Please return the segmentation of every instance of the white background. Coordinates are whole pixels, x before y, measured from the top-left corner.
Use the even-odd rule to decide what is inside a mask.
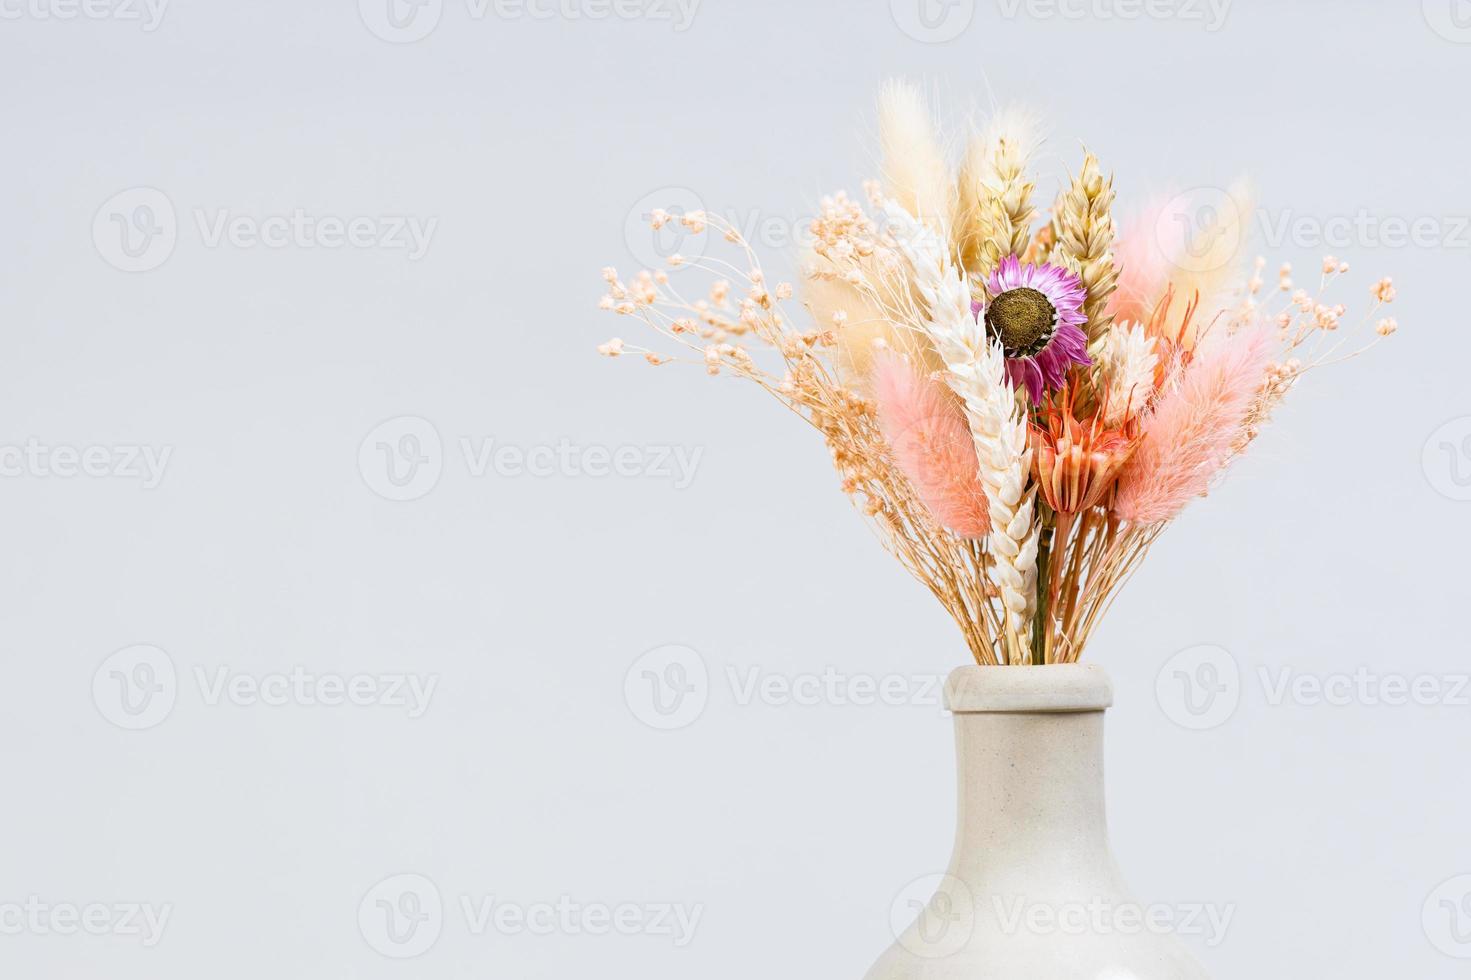
[[[1234,2],[1218,24],[1202,2],[936,5],[930,31],[906,3],[703,0],[690,21],[590,15],[597,7],[476,8],[449,0],[391,28],[382,4],[174,1],[151,26],[145,7],[67,7],[67,0],[1,0],[0,447],[104,447],[91,476],[11,460],[0,484],[0,975],[39,978],[859,977],[890,939],[890,905],[910,881],[942,869],[951,843],[954,793],[949,723],[934,706],[739,704],[727,674],[940,675],[967,657],[942,610],[886,556],[847,506],[816,438],[758,392],[688,370],[598,359],[595,344],[636,325],[597,313],[601,265],[634,269],[648,243],[624,228],[673,187],[714,209],[789,230],[827,192],[874,175],[872,96],[888,74],[922,77],[955,118],[998,101],[1025,101],[1048,121],[1052,138],[1037,164],[1044,202],[1089,146],[1116,175],[1122,217],[1157,194],[1251,176],[1261,195],[1260,241],[1286,217],[1305,230],[1256,245],[1310,277],[1325,250],[1353,262],[1343,301],[1361,308],[1377,275],[1395,275],[1402,334],[1370,356],[1309,378],[1225,486],[1167,533],[1088,651],[1117,683],[1107,754],[1114,841],[1133,886],[1147,900],[1235,907],[1226,942],[1197,952],[1219,977],[1464,977],[1471,912],[1450,918],[1471,870],[1465,772],[1471,705],[1271,704],[1258,668],[1453,678],[1468,670],[1463,619],[1471,469],[1464,104],[1471,68],[1471,12],[1455,2]],[[475,934],[460,905],[496,902],[701,906],[693,943],[659,935]],[[560,461],[541,477],[508,465],[473,473],[460,440],[516,447],[633,448],[649,467],[659,446],[702,455],[687,487],[655,472],[595,477]],[[625,678],[643,653],[675,643],[697,650],[709,673],[708,706],[687,728],[659,732],[625,698]],[[410,675],[437,685],[424,709],[211,695],[219,673],[261,681],[297,669],[344,684]],[[144,903],[171,910],[163,937],[47,933],[8,914],[34,898],[49,906]],[[418,959],[402,963],[373,925],[380,881],[423,875],[443,903]],[[1168,682],[1201,644],[1224,647],[1238,708],[1203,731],[1185,726]],[[298,210],[315,218],[370,218],[370,243],[328,248],[306,234],[272,247],[209,237],[221,214],[245,227]],[[119,696],[140,655],[175,679],[135,730]],[[395,489],[379,449],[418,433],[428,475]],[[376,243],[395,215],[434,229],[422,257]],[[130,446],[170,452],[156,487],[122,465]],[[1387,243],[1381,231],[1424,218],[1432,241]],[[1324,248],[1311,229],[1361,215],[1347,241]],[[769,268],[791,270],[790,250],[771,232]],[[116,219],[134,223],[129,258]]]

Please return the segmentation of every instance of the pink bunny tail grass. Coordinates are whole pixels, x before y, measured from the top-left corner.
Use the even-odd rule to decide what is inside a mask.
[[[1145,426],[1140,445],[1120,476],[1115,512],[1125,523],[1148,525],[1173,519],[1190,501],[1204,494],[1230,457],[1257,394],[1264,383],[1272,349],[1267,333],[1254,331],[1224,338],[1196,354],[1176,386],[1164,394]]]
[[[989,509],[980,479],[975,446],[962,411],[939,382],[921,374],[902,359],[890,353],[875,360],[873,383],[880,424],[898,466],[936,521],[956,534],[966,538],[982,538],[990,532]]]
[[[1161,244],[1158,230],[1160,221],[1167,220],[1166,209],[1162,203],[1145,209],[1122,233],[1115,249],[1115,264],[1118,269],[1117,286],[1109,301],[1108,311],[1116,322],[1148,322],[1156,306],[1164,295],[1175,266]]]

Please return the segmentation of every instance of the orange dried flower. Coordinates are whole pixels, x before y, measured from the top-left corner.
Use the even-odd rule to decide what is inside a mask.
[[[1039,420],[1031,426],[1034,472],[1043,497],[1053,510],[1060,513],[1076,513],[1097,504],[1113,484],[1120,470],[1132,454],[1138,442],[1132,421],[1120,429],[1109,429],[1103,422],[1106,412],[1100,410],[1087,420],[1078,420],[1074,414],[1073,386],[1071,382],[1065,390],[1049,401]]]

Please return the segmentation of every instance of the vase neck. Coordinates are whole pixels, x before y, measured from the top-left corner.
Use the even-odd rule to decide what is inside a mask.
[[[1035,877],[1046,868],[1112,867],[1108,838],[1103,771],[1104,709],[1112,700],[1111,688],[1101,671],[1073,668],[969,668],[953,677],[948,693],[956,724],[959,818],[953,869],[967,879],[1007,877],[1009,869]]]

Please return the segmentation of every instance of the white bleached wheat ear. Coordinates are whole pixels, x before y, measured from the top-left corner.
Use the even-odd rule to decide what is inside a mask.
[[[884,205],[897,246],[914,271],[914,286],[927,306],[920,323],[946,366],[945,381],[962,400],[977,451],[980,478],[985,487],[992,529],[986,543],[993,558],[992,573],[1001,594],[1011,638],[1010,663],[1027,663],[1036,598],[1037,530],[1033,521],[1035,488],[1028,488],[1032,456],[1026,422],[1018,408],[1016,394],[1007,379],[1003,351],[990,341],[971,309],[971,292],[964,274],[952,261],[947,234],[936,232],[891,200]]]
[[[1140,414],[1154,392],[1154,379],[1157,362],[1153,339],[1141,323],[1119,322],[1105,336],[1098,363],[1098,371],[1108,395],[1105,425],[1117,428],[1127,419]]]

